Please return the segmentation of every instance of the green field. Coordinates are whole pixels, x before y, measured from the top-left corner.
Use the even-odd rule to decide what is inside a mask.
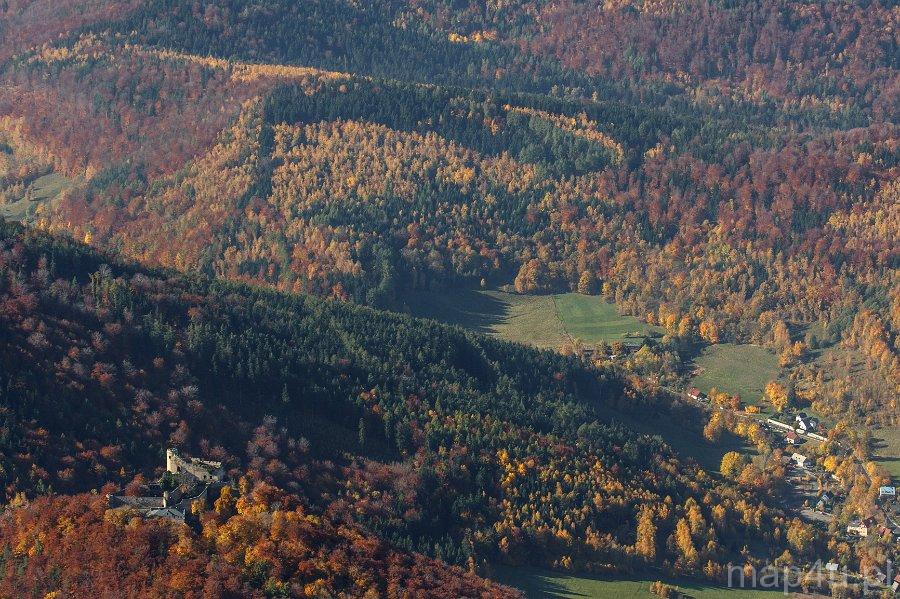
[[[874,461],[886,469],[894,479],[895,483],[900,477],[900,456],[900,437],[900,427],[887,427],[873,431]]]
[[[528,568],[498,568],[492,578],[502,583],[522,590],[528,599],[643,599],[656,597],[649,590],[653,580],[647,579],[604,578],[584,577]],[[779,591],[772,591],[749,589],[732,589],[704,584],[699,582],[682,580],[683,581],[665,581],[679,589],[684,597],[696,599],[777,599]]]
[[[547,348],[556,348],[576,338],[586,343],[621,341],[637,345],[643,337],[658,330],[633,317],[619,315],[615,307],[597,296],[588,296],[572,293],[549,295],[522,295],[486,290],[461,290],[457,289],[438,292],[412,292],[407,297],[407,303],[413,315],[458,325],[509,340]]]
[[[605,301],[601,297],[570,293],[554,296],[558,316],[570,336],[589,343],[621,341],[637,345],[647,336],[654,334],[662,334],[662,329],[647,324],[630,315],[621,315],[617,310],[616,306]]]
[[[699,373],[693,380],[693,384],[706,393],[713,387],[733,395],[737,393],[746,404],[759,404],[766,384],[770,381],[778,378],[780,371],[777,358],[773,353],[763,347],[751,345],[719,344],[705,348],[700,356],[693,362]]]
[[[556,313],[553,296],[518,295],[494,291],[456,289],[438,292],[411,292],[407,297],[407,303],[413,315],[458,325],[476,331],[497,336],[509,340],[544,347],[557,348],[569,339]]]
[[[20,221],[24,219],[30,206],[54,199],[64,190],[71,185],[71,180],[61,175],[55,173],[51,173],[38,178],[30,185],[28,190],[30,198],[26,197],[8,204],[0,204],[0,216],[8,220]]]

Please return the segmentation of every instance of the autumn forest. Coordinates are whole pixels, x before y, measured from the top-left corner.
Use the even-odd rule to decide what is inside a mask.
[[[838,559],[862,581],[868,567],[895,557],[894,532],[854,541],[843,529],[870,518],[890,532],[894,516],[879,494],[900,455],[900,131],[900,8],[885,0],[604,0],[551,2],[543,0],[191,0],[5,1],[0,9],[0,597],[519,597],[521,591],[495,582],[497,568],[536,568],[576,574],[725,582],[727,565],[798,565]],[[464,290],[537,298],[570,293],[595,298],[653,332],[595,346],[571,334],[561,347],[537,348],[416,316],[414,296]],[[182,522],[112,508],[105,495],[139,496],[163,479],[167,448],[222,463],[229,482],[213,499],[193,503]],[[758,397],[704,388],[704,403],[691,400],[703,357],[723,347],[754,347],[775,364]],[[765,420],[791,420],[800,413],[821,419],[821,439],[795,448]],[[858,587],[810,583],[803,590],[855,597]],[[840,508],[807,517],[823,492],[840,497]],[[819,497],[797,501],[797,476],[813,483]],[[797,450],[816,465],[797,468]]]

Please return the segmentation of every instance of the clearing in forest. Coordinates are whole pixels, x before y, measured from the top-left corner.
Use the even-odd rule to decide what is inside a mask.
[[[738,393],[744,403],[765,406],[762,402],[762,396],[767,383],[778,378],[780,371],[777,357],[770,351],[760,346],[745,344],[730,344],[726,343],[706,347],[694,362],[699,374],[693,379],[693,384],[706,393],[713,387],[733,395]]]
[[[646,336],[659,333],[659,329],[642,322],[636,318],[619,314],[615,306],[600,297],[571,293],[540,295],[524,295],[488,290],[453,289],[434,292],[411,292],[407,298],[407,303],[413,315],[457,325],[512,341],[530,344],[542,348],[556,348],[576,338],[587,344],[621,341],[628,344],[639,345]]]

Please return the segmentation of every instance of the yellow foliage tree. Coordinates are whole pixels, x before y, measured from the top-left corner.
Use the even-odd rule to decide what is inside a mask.
[[[655,524],[652,510],[645,508],[640,513],[638,518],[637,535],[635,549],[638,554],[650,561],[654,560],[656,556],[656,535],[657,529]]]
[[[732,451],[726,453],[721,460],[720,470],[723,475],[732,478],[736,478],[741,472],[746,464],[744,456],[737,452]]]
[[[776,381],[770,381],[765,388],[765,399],[770,402],[776,411],[781,412],[785,411],[789,405],[789,396],[786,388],[781,384]]]
[[[677,522],[675,533],[675,542],[683,558],[689,565],[693,565],[696,561],[698,555],[691,536],[690,526],[686,519],[682,518]]]

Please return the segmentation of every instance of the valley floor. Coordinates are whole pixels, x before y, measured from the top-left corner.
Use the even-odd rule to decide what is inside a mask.
[[[522,590],[528,599],[633,599],[656,598],[649,589],[654,580],[637,578],[609,578],[578,576],[538,569],[502,567],[497,569],[492,578],[504,584]],[[783,592],[776,590],[746,589],[734,589],[709,585],[693,581],[680,580],[676,581],[663,581],[678,588],[683,597],[693,599],[776,599]]]

